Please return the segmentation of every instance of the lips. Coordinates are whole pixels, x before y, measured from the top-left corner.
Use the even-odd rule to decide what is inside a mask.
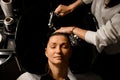
[[[53,58],[62,59],[62,57],[60,56],[56,56]]]

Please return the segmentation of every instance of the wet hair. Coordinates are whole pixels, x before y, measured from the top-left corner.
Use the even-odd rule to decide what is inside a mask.
[[[61,35],[65,36],[67,38],[70,45],[71,47],[72,45],[71,46],[70,34],[61,32],[54,32],[56,33],[48,34],[46,41],[45,42],[44,48],[45,46],[46,48],[49,40],[52,36]]]
[[[120,0],[110,0],[108,4],[106,4],[106,7],[112,7],[116,5],[120,4]]]

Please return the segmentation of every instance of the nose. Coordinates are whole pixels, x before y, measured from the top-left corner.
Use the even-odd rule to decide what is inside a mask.
[[[56,49],[56,53],[60,54],[62,51],[60,46],[59,45]]]

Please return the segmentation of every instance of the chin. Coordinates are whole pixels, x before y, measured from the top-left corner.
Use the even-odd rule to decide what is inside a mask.
[[[61,60],[57,60],[53,63],[58,64],[62,64],[64,62]]]

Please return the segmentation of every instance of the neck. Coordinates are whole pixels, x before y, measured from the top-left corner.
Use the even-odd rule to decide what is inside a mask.
[[[56,65],[49,63],[50,73],[51,76],[56,80],[65,80],[67,78],[68,70],[68,65],[64,64],[63,65],[59,64],[61,65]]]

